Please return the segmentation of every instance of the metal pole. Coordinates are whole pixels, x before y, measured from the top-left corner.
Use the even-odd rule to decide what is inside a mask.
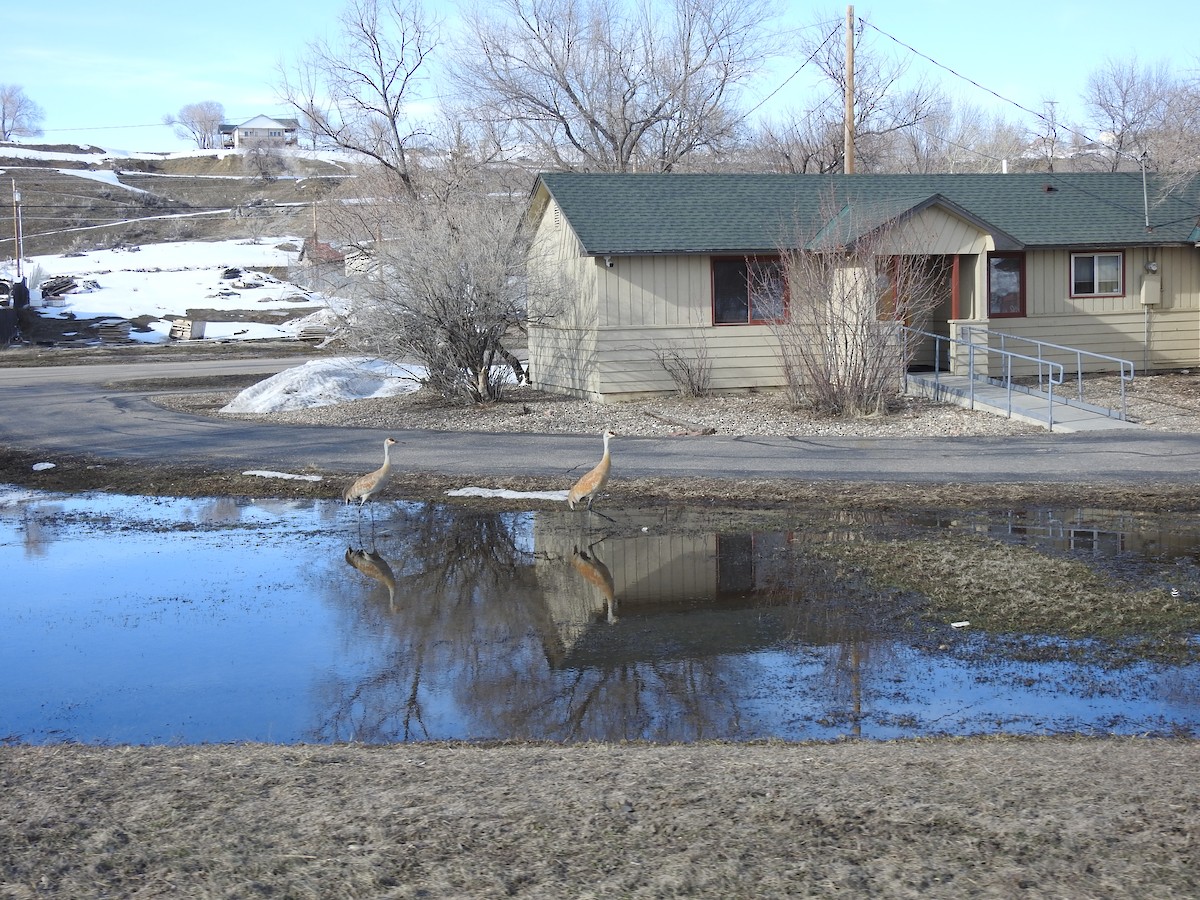
[[[1147,151],[1143,151],[1139,159],[1141,170],[1145,216],[1145,227],[1147,231],[1151,231],[1148,203],[1148,198],[1146,178],[1146,167]]]

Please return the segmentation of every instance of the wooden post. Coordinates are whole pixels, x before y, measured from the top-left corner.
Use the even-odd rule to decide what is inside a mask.
[[[844,126],[844,174],[853,174],[855,170],[854,118],[854,8],[852,4],[847,7],[846,26],[846,80]]]

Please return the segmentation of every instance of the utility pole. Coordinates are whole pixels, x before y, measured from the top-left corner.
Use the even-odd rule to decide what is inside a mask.
[[[853,174],[855,170],[854,119],[854,8],[851,4],[847,7],[846,24],[846,79],[844,125],[844,174]]]
[[[23,246],[20,207],[20,193],[16,187],[15,178],[12,178],[13,205],[14,237],[14,250],[16,262],[16,281],[20,281],[22,277],[22,266]]]

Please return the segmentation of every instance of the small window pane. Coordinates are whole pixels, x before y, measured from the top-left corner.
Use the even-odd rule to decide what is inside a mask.
[[[747,268],[743,260],[713,260],[714,321],[719,324],[745,324],[748,320]]]
[[[1095,293],[1094,261],[1092,257],[1074,257],[1073,294],[1090,294]]]
[[[1121,279],[1120,270],[1120,256],[1114,255],[1099,256],[1096,261],[1097,275],[1096,293],[1103,294],[1115,294],[1119,292]]]

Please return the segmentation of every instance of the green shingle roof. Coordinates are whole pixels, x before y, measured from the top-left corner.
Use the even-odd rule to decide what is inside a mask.
[[[543,173],[538,181],[556,201],[589,255],[749,252],[773,252],[781,246],[843,240],[927,206],[940,205],[970,220],[1008,245],[1020,247],[1108,247],[1194,243],[1200,230],[1200,194],[1193,188],[1185,200],[1175,195],[1156,202],[1159,186],[1153,175],[1148,180],[1151,229],[1146,230],[1141,173],[874,175],[641,174]]]

